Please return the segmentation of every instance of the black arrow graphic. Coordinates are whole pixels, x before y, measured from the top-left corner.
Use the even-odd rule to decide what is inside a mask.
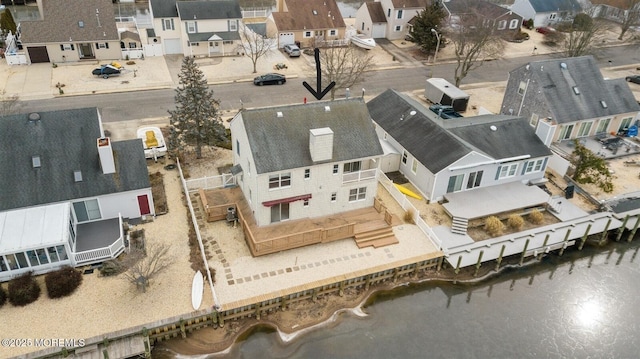
[[[317,100],[321,100],[335,85],[335,81],[332,81],[323,91],[321,81],[322,74],[321,69],[320,58],[319,54],[320,52],[318,48],[314,48],[314,54],[316,66],[317,76],[317,90],[315,90],[305,81],[303,81],[303,84],[308,91],[312,93],[312,94]]]

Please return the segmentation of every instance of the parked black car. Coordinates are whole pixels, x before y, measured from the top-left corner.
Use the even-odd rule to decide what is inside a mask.
[[[269,73],[264,75],[258,76],[254,78],[254,85],[262,86],[263,85],[271,85],[275,84],[280,85],[286,83],[286,79],[285,75],[280,74],[276,73]]]
[[[628,76],[624,79],[628,82],[632,82],[638,84],[640,84],[640,75],[631,75],[633,76]]]
[[[459,118],[463,117],[462,115],[454,110],[452,106],[435,104],[430,106],[429,109],[433,112],[439,115],[440,118],[447,119]]]
[[[110,65],[102,65],[98,68],[94,69],[92,72],[92,74],[97,76],[101,76],[106,79],[107,78],[111,76],[121,75],[121,68],[119,68],[109,64]]]

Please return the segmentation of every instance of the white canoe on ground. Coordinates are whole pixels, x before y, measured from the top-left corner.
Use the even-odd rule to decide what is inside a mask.
[[[194,276],[192,284],[192,305],[194,310],[198,310],[201,305],[203,297],[204,278],[200,271],[197,271]]]
[[[351,43],[359,47],[369,50],[375,48],[376,44],[375,40],[373,38],[369,38],[365,37],[361,34],[360,35],[352,36],[350,39]]]

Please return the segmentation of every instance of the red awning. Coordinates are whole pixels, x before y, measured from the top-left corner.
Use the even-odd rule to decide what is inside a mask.
[[[285,198],[274,200],[263,202],[262,204],[267,207],[272,207],[272,206],[284,203],[289,203],[302,200],[306,200],[311,199],[312,195],[310,194],[304,194],[306,195],[302,195],[286,198]]]

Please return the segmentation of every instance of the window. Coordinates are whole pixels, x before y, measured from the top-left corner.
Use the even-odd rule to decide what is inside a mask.
[[[402,26],[401,25],[397,25],[394,27],[394,31],[396,32],[400,32],[402,30]]]
[[[163,26],[163,30],[174,30],[174,23],[173,19],[163,19],[162,26]]]
[[[335,202],[337,199],[337,194],[338,193],[334,192],[332,193],[331,194],[331,202]]]
[[[415,175],[417,173],[418,161],[414,158],[412,161],[412,171]]]
[[[50,258],[52,263],[58,262],[59,260],[59,258],[55,247],[48,247],[47,250],[49,257]]]
[[[530,125],[535,128],[537,125],[539,118],[540,117],[536,114],[532,114],[531,117],[530,121]]]
[[[349,202],[359,201],[360,200],[364,200],[366,197],[366,187],[362,187],[355,189],[351,189],[349,195]]]
[[[467,189],[475,188],[480,186],[482,178],[483,172],[484,171],[476,171],[478,172],[473,172],[469,174],[469,177],[467,183]]]
[[[407,163],[408,154],[406,150],[403,150],[402,159],[402,163],[405,164]]]
[[[506,178],[515,176],[518,165],[517,163],[513,163],[515,164],[508,165],[504,165],[498,168],[498,179]]]
[[[240,147],[239,140],[236,140],[236,152],[239,157],[240,154]]]
[[[403,15],[403,10],[401,9],[397,11],[397,17],[395,18],[399,19],[402,19]]]
[[[333,172],[334,176],[336,173],[337,175],[339,171],[339,167],[338,164],[334,164],[333,167]]]
[[[284,173],[280,174],[274,175],[269,176],[269,189],[275,189],[279,188],[288,187],[292,184],[291,183],[290,173]]]
[[[600,134],[605,133],[607,132],[611,121],[611,118],[606,118],[608,119],[601,119],[598,123],[597,129],[596,130],[596,134]]]
[[[199,42],[188,42],[188,46],[193,46],[197,47],[199,46]]]
[[[7,268],[4,257],[2,256],[0,256],[0,272],[5,271],[7,271]]]
[[[309,179],[310,177],[310,169],[305,169],[304,175],[304,179]]]
[[[463,178],[464,180],[464,174],[459,174],[461,175],[451,176],[449,179],[447,189],[447,193],[450,193],[460,191],[462,188]]]
[[[356,162],[345,163],[343,168],[343,172],[345,173],[356,172],[361,170],[361,162],[359,161],[354,161]]]
[[[527,173],[538,172],[542,170],[543,162],[544,162],[543,158],[535,161],[529,161],[525,163],[524,173]]]
[[[234,43],[234,41],[230,40],[224,40],[223,43],[223,45],[233,45]],[[216,41],[216,46],[218,46],[218,44]]]
[[[303,207],[308,207],[309,205],[309,199],[305,199],[304,201],[303,199]]]
[[[64,246],[63,245],[60,245],[56,246],[57,253],[61,262],[68,259],[68,257]]]
[[[106,49],[104,48],[108,49],[109,47],[108,48],[108,43],[96,43],[95,46],[96,44],[96,49]]]
[[[231,20],[229,23],[229,31],[237,31],[237,21],[235,20]]]
[[[62,44],[60,45],[61,51],[75,50],[74,49],[74,45],[72,44]]]
[[[19,253],[15,253],[15,257],[20,268],[25,268],[29,267],[27,260],[24,253],[22,252],[17,252]]]
[[[289,203],[280,203],[282,204],[278,204],[271,207],[271,223],[274,223],[284,221],[289,219]]]
[[[498,28],[498,30],[502,30],[506,28],[507,24],[507,21],[506,20],[502,20],[498,22],[497,30]]]
[[[329,31],[329,36],[335,36],[337,35],[337,31],[336,29],[332,29],[330,30]]]
[[[391,15],[391,9],[389,8],[387,12],[387,17],[390,17]]]
[[[519,20],[517,19],[512,19],[509,24],[509,29],[515,29],[519,27]]]
[[[577,137],[584,137],[589,135],[592,126],[592,122],[584,122],[580,124],[578,132]]]
[[[310,38],[312,36],[312,32],[310,31],[305,31],[303,35],[305,39],[306,38]]]
[[[631,124],[632,118],[630,117],[622,120],[620,126],[618,130],[618,132],[623,131],[628,129]]]
[[[569,125],[563,125],[561,126],[559,140],[563,140],[571,138],[571,134],[573,130],[573,124]]]
[[[197,31],[197,26],[196,22],[192,21],[189,21],[186,23],[187,33],[196,33]]]
[[[34,250],[30,250],[26,252],[27,254],[27,258],[28,258],[31,265],[32,266],[37,266],[40,264],[38,260],[38,257],[35,251]]]
[[[527,85],[525,81],[521,81],[519,85],[518,92],[518,94],[523,95],[525,95],[524,94],[526,90]]]
[[[553,20],[554,19],[555,19],[557,15],[556,13],[552,13],[551,15],[550,13],[549,19]]]
[[[130,42],[129,44],[129,48],[137,48],[137,44],[134,42]]]
[[[18,264],[13,254],[8,254],[10,255],[6,255],[6,257],[7,265],[10,270],[14,270],[19,269]]]
[[[97,199],[78,202],[74,202],[73,205],[76,217],[79,222],[84,222],[86,221],[100,219],[101,215],[100,210]]]

